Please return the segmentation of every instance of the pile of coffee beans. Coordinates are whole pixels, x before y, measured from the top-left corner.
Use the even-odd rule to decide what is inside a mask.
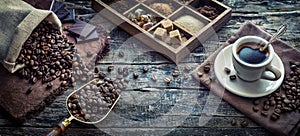
[[[25,67],[18,71],[21,78],[27,79],[30,83],[35,84],[38,80],[42,80],[42,83],[48,83],[47,88],[51,88],[53,84],[50,82],[58,78],[61,80],[61,87],[67,87],[71,85],[74,80],[72,77],[72,71],[73,53],[75,49],[73,43],[69,42],[65,35],[62,35],[60,31],[52,27],[52,23],[47,21],[42,21],[34,30],[30,36],[25,42],[21,50],[16,62],[18,64],[25,64]]]
[[[67,106],[71,114],[78,119],[87,122],[95,122],[99,120],[104,117],[118,98],[120,93],[120,90],[115,88],[112,82],[110,81],[104,80],[104,82],[98,83],[94,82],[85,86],[85,87],[76,92],[69,97],[67,101]]]
[[[202,14],[208,18],[212,20],[216,18],[219,14],[218,10],[215,8],[214,7],[205,5],[205,6],[198,8],[197,10]]]
[[[270,117],[270,119],[275,121],[279,119],[281,115],[281,114],[291,112],[298,110],[300,110],[300,62],[295,62],[291,61],[289,66],[291,71],[286,75],[288,75],[279,89],[273,93],[269,95],[265,101],[256,100],[252,103],[254,104],[253,111],[255,112],[259,112],[259,108],[258,107],[261,102],[263,102],[262,110],[260,111],[261,115],[266,117]],[[271,114],[269,114],[271,109],[274,109]]]

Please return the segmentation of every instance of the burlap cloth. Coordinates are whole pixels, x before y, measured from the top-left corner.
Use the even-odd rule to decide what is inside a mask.
[[[28,80],[22,79],[17,76],[17,74],[12,74],[8,71],[0,64],[0,78],[1,76],[0,85],[0,106],[8,113],[17,121],[23,121],[23,120],[39,113],[43,110],[45,106],[50,104],[54,101],[56,97],[62,94],[66,91],[60,88],[61,81],[57,78],[56,80],[52,81],[53,85],[52,89],[46,89],[47,84],[42,84],[40,81],[33,85],[28,82]],[[81,58],[86,64],[89,63],[93,64],[96,62],[92,58],[87,56],[87,51],[93,54],[94,57],[98,53],[105,53],[106,51],[107,45],[105,45],[105,38],[103,34],[99,33],[100,37],[98,41],[94,41],[81,44],[77,44],[75,45]],[[75,42],[74,38],[68,35],[69,40]],[[27,92],[29,88],[32,90],[29,94]],[[65,24],[68,25],[73,25],[71,24]],[[66,33],[66,31],[63,32]]]
[[[216,94],[221,97],[230,104],[258,124],[266,128],[275,135],[300,135],[298,131],[299,131],[300,114],[298,110],[294,112],[286,113],[281,115],[280,119],[276,121],[272,121],[269,117],[274,110],[269,110],[269,116],[264,118],[259,112],[253,112],[252,108],[253,106],[253,99],[238,96],[233,94],[226,90],[224,92],[224,87],[217,82],[212,82],[209,78],[213,80],[217,80],[214,73],[213,67],[215,58],[220,51],[224,48],[232,43],[240,37],[248,35],[254,35],[259,36],[266,39],[270,39],[270,35],[260,28],[249,22],[247,22],[240,28],[236,35],[230,38],[225,45],[222,46],[218,49],[201,64],[193,73],[193,77],[198,80],[204,85]],[[272,43],[276,53],[280,56],[284,64],[286,74],[290,72],[289,65],[289,61],[300,61],[300,52],[280,40],[278,40]],[[204,66],[209,64],[211,65],[211,69],[209,73],[203,75],[200,79],[197,74],[198,70],[203,72]],[[267,98],[263,97],[259,98],[261,102]]]

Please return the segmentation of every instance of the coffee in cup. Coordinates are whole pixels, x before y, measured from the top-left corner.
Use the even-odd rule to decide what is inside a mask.
[[[232,58],[234,68],[235,68],[238,77],[246,81],[255,81],[259,79],[265,79],[274,81],[279,79],[280,78],[282,74],[276,67],[271,65],[271,63],[274,57],[275,52],[271,44],[269,44],[267,48],[263,51],[260,51],[260,48],[267,44],[269,42],[264,39],[256,36],[244,36],[239,39],[234,43],[232,47],[232,51],[233,59]],[[267,71],[270,71],[275,76],[270,76],[266,74],[263,73]]]

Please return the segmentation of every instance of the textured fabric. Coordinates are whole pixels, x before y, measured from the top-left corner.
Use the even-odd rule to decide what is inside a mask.
[[[31,33],[40,22],[44,20],[50,21],[53,23],[53,27],[57,29],[61,29],[61,23],[55,14],[51,11],[35,9],[35,8],[23,1],[17,0],[1,0],[0,3],[0,21],[1,19],[0,26],[0,62],[9,72],[13,73],[17,70],[23,67],[23,65],[16,66],[15,62],[19,54],[22,47],[23,43],[27,40]]]
[[[215,59],[217,55],[220,51],[231,43],[232,43],[240,37],[248,35],[254,35],[259,36],[266,39],[270,39],[270,34],[266,33],[265,31],[249,22],[241,27],[234,37],[228,40],[226,44],[222,46],[204,61],[193,73],[193,77],[198,80],[216,94],[221,97],[226,101],[248,117],[254,121],[267,129],[272,132],[276,135],[299,135],[299,126],[300,114],[298,110],[294,112],[286,113],[281,115],[280,119],[276,121],[272,121],[269,117],[263,117],[258,111],[257,113],[252,111],[253,103],[254,99],[241,97],[233,94],[226,90],[224,90],[224,87],[216,81],[216,78],[214,74],[213,65]],[[300,61],[299,51],[289,46],[281,40],[277,40],[272,44],[276,53],[280,56],[284,64],[285,69],[285,73],[290,73],[289,65],[289,61]],[[205,65],[211,65],[211,70],[209,74],[204,74],[200,79],[197,74],[198,70],[203,71]],[[258,99],[262,102],[268,98],[263,97]],[[269,116],[273,112],[274,108],[269,109]],[[262,106],[262,104],[258,106]]]

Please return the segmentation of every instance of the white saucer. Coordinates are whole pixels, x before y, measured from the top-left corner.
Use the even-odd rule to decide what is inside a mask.
[[[219,82],[229,91],[237,95],[245,97],[253,97],[251,98],[265,96],[273,92],[278,89],[283,81],[284,77],[284,66],[281,60],[277,54],[274,55],[274,58],[271,64],[279,69],[283,75],[277,81],[273,81],[262,79],[252,82],[247,82],[237,77],[237,79],[235,80],[230,80],[229,77],[231,75],[236,74],[236,72],[233,66],[232,61],[232,56],[231,51],[232,45],[228,45],[230,46],[225,47],[217,56],[214,63],[214,68],[215,74]],[[231,73],[227,74],[224,70],[225,66],[231,69]]]

